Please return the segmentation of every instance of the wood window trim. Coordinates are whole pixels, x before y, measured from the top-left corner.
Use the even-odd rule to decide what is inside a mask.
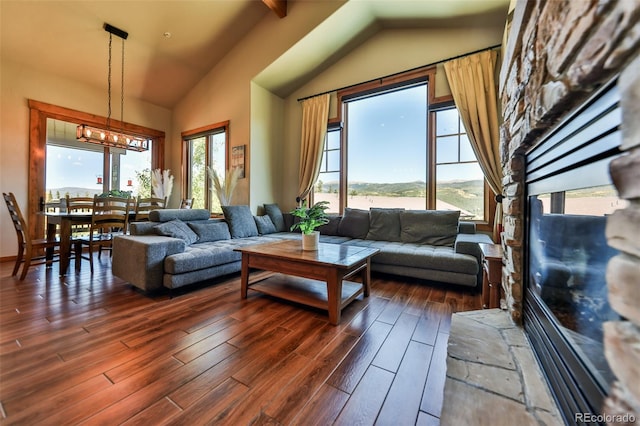
[[[189,175],[188,164],[187,164],[189,156],[188,145],[188,140],[203,136],[217,129],[224,129],[225,135],[225,170],[227,170],[231,162],[230,131],[230,120],[227,120],[216,123],[185,131],[181,132],[182,147],[181,152],[181,163],[182,193],[185,194],[189,194]],[[208,185],[208,178],[205,181],[206,188],[205,193],[205,205],[209,205],[209,196],[210,191]],[[208,158],[208,143],[206,146],[206,158]]]
[[[435,141],[435,116],[434,112],[445,107],[454,106],[454,100],[451,94],[437,97],[435,94],[437,66],[429,65],[378,79],[347,87],[336,92],[337,102],[337,116],[328,120],[328,127],[338,125],[343,127],[345,119],[345,102],[352,97],[363,96],[387,89],[404,86],[413,82],[427,82],[428,94],[428,124],[429,132],[434,132],[428,136],[430,141]],[[478,230],[484,232],[492,232],[496,206],[496,202],[492,192],[485,179],[484,186],[485,221],[475,221]],[[429,143],[427,154],[428,180],[427,187],[427,206],[435,206],[436,198],[435,171],[435,143]],[[347,163],[346,156],[341,154],[341,173],[339,185],[339,212],[343,212],[346,205],[346,177]],[[346,152],[346,137],[345,132],[341,132],[341,152]]]
[[[428,82],[428,105],[446,102],[452,99],[450,95],[442,97],[435,97],[435,80],[437,69],[435,65],[431,65],[395,74],[359,84],[337,91],[337,117],[332,120],[342,121],[343,110],[342,106],[345,101],[353,97],[361,96],[396,87],[405,86],[412,83]]]
[[[38,214],[40,207],[40,197],[44,196],[46,190],[45,186],[46,150],[47,119],[51,118],[77,124],[85,124],[98,127],[106,127],[107,118],[96,115],[35,100],[28,99],[29,115],[29,159],[27,209],[29,228],[29,233],[33,239],[45,233],[45,217]],[[164,168],[164,152],[165,132],[142,126],[111,119],[111,125],[122,129],[126,132],[147,136],[154,140],[152,151],[152,168]]]
[[[473,221],[476,225],[477,230],[482,232],[493,233],[493,225],[496,208],[496,202],[494,194],[485,179],[483,180],[484,190],[484,220]],[[431,183],[427,185],[428,205],[435,206],[436,200],[436,143],[431,143],[428,154],[429,162],[429,173],[428,178]],[[446,108],[457,108],[453,101],[452,96],[447,96],[451,99],[448,101],[440,101],[440,103],[429,110],[429,125],[430,139],[436,141],[436,112]]]

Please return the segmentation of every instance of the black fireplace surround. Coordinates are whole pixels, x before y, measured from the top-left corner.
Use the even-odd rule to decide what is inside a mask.
[[[599,90],[549,133],[526,154],[526,196],[527,202],[525,246],[526,250],[524,322],[525,330],[566,423],[571,424],[596,424],[613,377],[604,356],[602,323],[620,318],[609,306],[605,273],[608,260],[618,252],[607,245],[605,234],[606,216],[623,205],[611,183],[608,165],[619,154],[621,113],[615,79]]]

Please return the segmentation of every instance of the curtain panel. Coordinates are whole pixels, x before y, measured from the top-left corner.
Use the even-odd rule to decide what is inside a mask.
[[[329,112],[329,108],[330,94],[325,94],[310,98],[302,101],[302,122],[298,193],[297,202],[306,198],[313,187],[319,175],[327,128],[327,124]]]
[[[502,194],[502,168],[499,149],[499,134],[500,118],[498,114],[498,102],[495,78],[497,55],[497,50],[489,50],[480,53],[463,57],[444,63],[444,68],[452,93],[455,103],[477,159],[489,186],[496,195]],[[502,203],[497,203],[494,224],[494,240],[499,239],[498,230],[502,221]]]

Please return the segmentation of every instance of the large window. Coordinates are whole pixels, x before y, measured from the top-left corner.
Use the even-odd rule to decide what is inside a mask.
[[[450,97],[430,104],[433,99],[433,88],[427,77],[421,79],[412,74],[404,84],[397,78],[390,84],[373,88],[366,82],[360,92],[357,87],[344,95],[338,92],[341,127],[333,124],[328,130],[319,178],[314,188],[313,201],[328,200],[331,212],[341,212],[346,207],[368,209],[372,207],[387,208],[460,210],[462,219],[484,222],[488,214],[485,195],[486,187],[483,175],[457,111]]]
[[[76,124],[48,118],[47,125],[45,179],[45,202],[54,204],[67,195],[74,197],[79,196],[91,196],[109,191],[125,191],[134,196],[150,197],[151,155],[151,146],[149,151],[139,152],[104,146],[98,144],[78,142],[75,138],[75,132]]]
[[[371,207],[403,207],[409,209],[424,209],[426,205],[427,155],[427,84],[423,83],[419,85],[355,99],[346,103],[347,167],[347,191],[346,206],[354,208],[367,209]]]
[[[212,212],[220,213],[222,211],[219,199],[213,190],[213,186],[209,170],[214,169],[222,180],[228,168],[228,121],[192,131],[183,133],[185,156],[185,193],[187,198],[193,198],[193,208],[206,208]]]

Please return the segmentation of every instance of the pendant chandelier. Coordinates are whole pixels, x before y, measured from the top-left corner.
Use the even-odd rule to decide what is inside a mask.
[[[144,137],[139,136],[126,133],[123,130],[124,123],[123,119],[124,99],[124,43],[128,36],[128,33],[124,31],[105,23],[104,28],[109,34],[108,63],[108,111],[106,123],[106,128],[101,128],[84,124],[77,126],[76,133],[76,137],[78,141],[92,143],[119,148],[141,152],[149,149],[150,144],[150,140]],[[120,129],[114,129],[111,125],[111,86],[112,64],[112,44],[113,34],[122,39],[121,87],[120,124]]]

